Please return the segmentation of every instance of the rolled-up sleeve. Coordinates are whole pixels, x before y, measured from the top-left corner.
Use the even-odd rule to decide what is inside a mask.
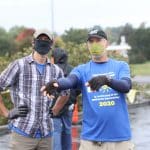
[[[10,64],[9,65],[0,75],[0,91],[2,91],[6,89],[7,87],[11,87],[11,85],[15,83],[17,81],[17,77],[19,72],[19,66],[17,61],[15,61]]]

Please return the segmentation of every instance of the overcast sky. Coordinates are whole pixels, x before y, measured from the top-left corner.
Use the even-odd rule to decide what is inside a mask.
[[[52,14],[51,7],[52,9],[51,2],[53,1],[53,12],[54,22],[53,20],[54,30],[58,33],[62,33],[67,30],[71,27],[76,28],[86,28],[91,27],[94,25],[100,25],[104,28],[109,26],[110,27],[116,27],[122,25],[126,23],[131,23],[134,27],[138,27],[141,22],[145,22],[147,26],[150,26],[150,0],[4,0],[0,0],[0,26],[8,30],[15,25],[36,28],[34,29],[41,28],[47,28],[52,31]]]

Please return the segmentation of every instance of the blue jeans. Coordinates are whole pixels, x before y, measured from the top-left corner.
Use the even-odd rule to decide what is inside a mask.
[[[72,111],[68,111],[66,112],[59,118],[53,118],[54,124],[53,142],[53,150],[71,150],[72,148],[72,140],[71,133],[72,117]]]

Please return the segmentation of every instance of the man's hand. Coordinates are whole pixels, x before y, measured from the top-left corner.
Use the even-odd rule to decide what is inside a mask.
[[[93,77],[92,79],[88,81],[88,85],[86,86],[90,86],[91,90],[94,91],[98,91],[100,87],[104,85],[108,85],[110,81],[108,77],[104,75],[100,75],[100,76]]]
[[[58,85],[57,80],[51,80],[50,82],[45,85],[47,86],[43,86],[41,89],[41,92],[43,92],[44,96],[47,96],[51,99],[55,98],[55,96],[57,93],[58,89]]]
[[[8,119],[15,119],[19,117],[26,117],[29,110],[27,106],[25,105],[21,105],[21,106],[14,108],[13,109],[9,111],[8,115]]]

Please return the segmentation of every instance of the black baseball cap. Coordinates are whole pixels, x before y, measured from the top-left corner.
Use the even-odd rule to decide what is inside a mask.
[[[107,36],[105,32],[103,30],[99,29],[93,29],[89,31],[87,41],[91,38],[93,37],[100,38],[100,39],[103,38],[107,40]]]

